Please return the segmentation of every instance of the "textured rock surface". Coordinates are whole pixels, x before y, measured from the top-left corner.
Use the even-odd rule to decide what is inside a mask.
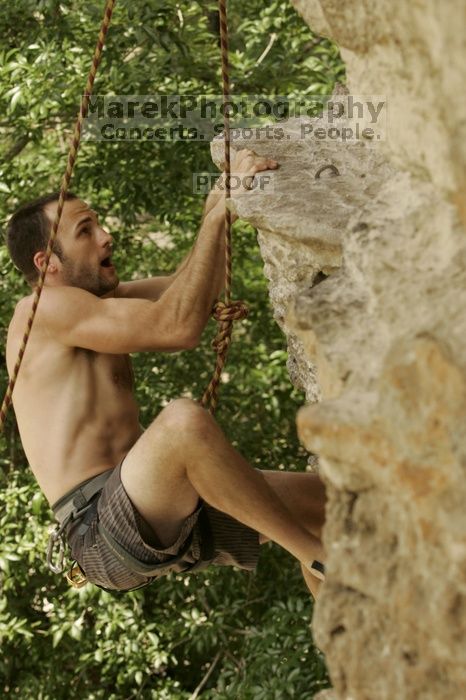
[[[466,209],[464,193],[466,107],[461,97],[465,79],[465,3],[455,0],[446,8],[430,0],[407,3],[320,0],[292,0],[314,30],[329,35],[340,44],[347,67],[349,88],[356,94],[385,94],[389,105],[389,140],[377,143],[332,143],[298,139],[301,120],[287,122],[288,140],[235,141],[234,147],[249,147],[277,158],[282,165],[273,175],[274,192],[256,191],[234,199],[231,207],[257,227],[276,317],[288,338],[292,381],[305,388],[309,403],[298,414],[298,429],[327,485],[329,497],[325,533],[328,575],[313,617],[314,638],[326,655],[334,689],[318,695],[319,700],[440,700],[466,698],[464,643],[466,636],[466,368]],[[320,165],[335,164],[339,173],[313,178]],[[221,161],[221,144],[213,142],[214,159]]]
[[[420,179],[430,181],[437,187],[447,191],[460,210],[466,223],[466,127],[464,94],[465,74],[465,42],[466,6],[463,0],[451,0],[447,3],[440,3],[435,0],[420,0],[416,2],[403,0],[374,0],[370,3],[359,0],[290,0],[315,32],[331,37],[340,47],[342,56],[347,66],[347,80],[351,93],[361,94],[384,94],[388,97],[390,127],[387,145],[392,162],[402,169],[408,169]]]
[[[286,138],[280,141],[273,141],[262,138],[255,140],[236,137],[233,141],[234,149],[251,148],[259,155],[270,155],[280,162],[280,170],[271,173],[271,187],[257,188],[251,192],[234,198],[231,205],[241,218],[249,221],[259,230],[259,241],[265,264],[265,273],[270,282],[270,293],[276,319],[287,335],[290,352],[290,373],[295,384],[306,391],[308,401],[321,399],[322,392],[327,396],[338,394],[341,389],[341,379],[324,357],[319,364],[320,379],[318,384],[315,375],[315,356],[304,352],[302,344],[285,319],[290,303],[340,269],[342,261],[342,241],[348,219],[365,205],[393,172],[382,153],[362,142],[349,144],[344,148],[337,142],[320,143],[317,149],[313,142],[300,138],[302,124],[318,121],[305,119],[291,119],[286,122]],[[219,167],[223,164],[223,142],[220,138],[212,143],[212,157]],[[336,175],[328,171],[315,180],[315,175],[321,167],[329,164],[336,166],[340,174]],[[306,344],[310,342],[307,333]]]

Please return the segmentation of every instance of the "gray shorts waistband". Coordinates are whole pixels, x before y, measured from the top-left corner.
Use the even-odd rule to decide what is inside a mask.
[[[54,503],[51,507],[57,520],[61,523],[74,511],[78,511],[86,506],[92,497],[101,490],[110,476],[114,472],[114,467],[86,480],[69,491]]]

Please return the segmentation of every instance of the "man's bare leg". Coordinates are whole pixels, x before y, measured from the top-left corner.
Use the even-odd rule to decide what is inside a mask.
[[[302,565],[301,566],[302,574],[307,587],[312,594],[313,598],[317,599],[322,582],[314,576]]]
[[[296,472],[261,470],[262,475],[288,509],[303,526],[317,538],[321,539],[323,526],[325,522],[326,493],[324,484],[319,475],[315,473],[305,472]],[[305,568],[301,566],[302,571],[305,582],[313,597],[317,598],[322,583]],[[260,538],[261,545],[270,540],[261,533]]]
[[[326,493],[325,484],[316,472],[295,472],[275,470],[265,470],[261,469],[260,473],[287,508],[303,526],[317,538],[321,539],[323,527],[325,523]]]
[[[294,517],[260,474],[232,447],[210,414],[193,401],[180,399],[167,406],[129,451],[122,465],[122,482],[132,502],[157,535],[164,547],[174,542],[184,520],[196,508],[199,496],[212,506],[228,514],[244,524],[257,530],[290,552],[308,569],[314,558],[322,562],[324,554],[320,540],[306,530]]]

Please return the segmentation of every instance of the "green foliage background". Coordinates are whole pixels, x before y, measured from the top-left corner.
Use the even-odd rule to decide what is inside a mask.
[[[329,684],[323,657],[311,642],[311,600],[293,558],[271,544],[265,546],[255,574],[220,568],[193,576],[172,576],[149,588],[123,595],[106,593],[89,585],[77,592],[45,568],[44,555],[51,514],[28,469],[11,411],[0,444],[0,588],[0,694],[27,700],[154,698],[161,700],[217,699],[266,700],[293,698],[305,700]],[[89,66],[102,10],[102,2],[77,0],[1,0],[0,5],[0,218],[3,224],[20,203],[58,188],[66,159],[68,141]],[[84,143],[71,187],[113,223],[115,258],[121,280],[172,271],[192,245],[200,219],[204,199],[192,193],[191,172],[213,171],[208,144],[184,142]],[[228,365],[230,380],[223,385],[218,419],[235,445],[257,466],[304,470],[307,458],[295,435],[294,416],[304,398],[291,387],[286,373],[286,344],[272,317],[254,230],[240,221],[235,226],[235,297],[247,299],[252,311],[236,334]],[[97,81],[96,94],[220,94],[220,52],[215,31],[216,3],[181,0],[118,2]],[[312,34],[286,0],[230,0],[232,92],[236,93],[289,95],[330,93],[336,80],[343,80],[343,68],[336,46]],[[181,395],[200,396],[213,368],[209,329],[202,347],[193,352],[170,355],[137,355],[133,357],[142,422],[146,427],[168,399]],[[16,301],[30,292],[1,245],[0,252],[0,333],[4,341]],[[165,231],[172,247],[160,249],[146,233]],[[3,344],[1,349],[0,388],[7,384]],[[277,35],[267,56],[258,62],[273,33]],[[213,664],[211,674],[199,693],[195,690]]]

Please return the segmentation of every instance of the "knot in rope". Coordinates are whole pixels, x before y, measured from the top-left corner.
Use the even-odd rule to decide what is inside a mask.
[[[212,342],[212,346],[218,354],[223,354],[227,349],[231,341],[231,337],[233,322],[238,320],[242,320],[247,317],[249,310],[246,304],[242,300],[228,302],[218,301],[213,308],[212,315],[219,324],[219,328],[216,336]]]
[[[248,316],[249,310],[246,304],[240,300],[227,303],[219,300],[215,305],[213,309],[212,316],[219,322],[225,322],[238,320],[242,320]]]

